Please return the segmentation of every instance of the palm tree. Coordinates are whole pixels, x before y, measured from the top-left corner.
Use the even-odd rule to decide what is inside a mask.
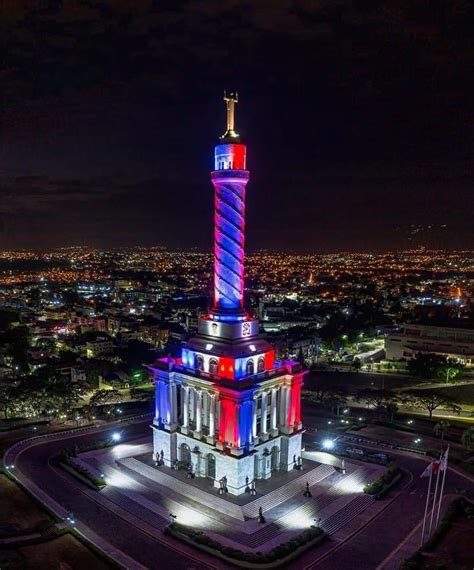
[[[439,421],[434,427],[434,432],[437,437],[441,436],[441,447],[443,447],[444,436],[449,433],[449,430],[451,426],[450,422],[446,421]]]
[[[461,437],[462,443],[465,448],[469,450],[474,450],[474,426],[471,426],[463,432]]]

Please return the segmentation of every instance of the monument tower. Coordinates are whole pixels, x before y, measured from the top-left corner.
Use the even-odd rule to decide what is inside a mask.
[[[167,467],[187,469],[195,476],[209,478],[217,488],[223,480],[230,494],[241,495],[252,482],[268,478],[277,470],[288,471],[295,467],[301,454],[301,390],[304,371],[298,362],[275,361],[274,350],[268,342],[259,336],[259,323],[244,308],[245,192],[250,173],[246,168],[246,147],[235,130],[235,105],[238,101],[237,94],[224,94],[227,110],[227,129],[215,148],[214,165],[211,177],[215,192],[214,259],[214,300],[212,308],[207,315],[199,319],[197,335],[189,340],[182,349],[181,359],[160,358],[151,367],[155,384],[155,416],[152,424],[154,457]]]

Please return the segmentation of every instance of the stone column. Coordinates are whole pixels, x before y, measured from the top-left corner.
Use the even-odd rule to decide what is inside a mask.
[[[288,424],[289,413],[290,399],[290,386],[281,386],[282,393],[281,402],[281,410],[282,414],[280,426],[280,430],[282,433],[289,434],[293,431],[293,426],[290,427]]]
[[[172,423],[174,429],[178,424],[177,402],[177,385],[173,383],[172,388]]]
[[[189,390],[190,390],[188,386],[182,386],[183,394],[183,419],[181,431],[186,434],[188,429],[189,423]]]
[[[169,417],[169,424],[171,430],[175,422],[173,411],[174,411],[173,400],[173,386],[170,382],[168,385],[168,395]]]
[[[189,398],[190,406],[189,419],[191,422],[195,422],[195,404],[196,400],[195,393],[195,388],[190,386],[189,389]]]
[[[278,431],[277,426],[277,388],[272,388],[271,393],[271,405],[270,424],[271,436],[276,436]]]
[[[200,390],[196,390],[195,394],[196,402],[196,414],[195,423],[196,427],[195,431],[195,435],[200,435],[201,430],[202,416],[202,391]]]
[[[208,434],[206,438],[207,443],[214,444],[215,442],[215,436],[216,428],[215,430],[216,422],[216,394],[212,393],[208,393],[208,398],[209,402],[208,407],[209,411],[208,428]]]
[[[254,397],[252,403],[252,434],[255,441],[257,438],[257,403],[258,395],[254,395]]]
[[[285,386],[280,386],[279,390],[280,394],[279,411],[279,426],[280,428],[284,428],[286,424],[285,411],[286,413],[285,394]]]
[[[155,425],[159,425],[162,420],[161,417],[161,383],[158,379],[155,384],[155,414],[154,423]]]
[[[262,394],[261,418],[261,428],[262,438],[264,442],[268,439],[267,426],[267,403],[268,393],[264,391]]]
[[[214,394],[215,400],[215,409],[214,407],[215,413],[214,426],[215,432],[219,431],[220,413],[220,405],[219,394]]]
[[[235,406],[235,430],[232,443],[233,443],[233,447],[231,449],[231,455],[238,456],[242,455],[244,451],[242,447],[241,449],[242,442],[240,439],[241,435],[239,432],[241,412],[241,404],[236,403]]]

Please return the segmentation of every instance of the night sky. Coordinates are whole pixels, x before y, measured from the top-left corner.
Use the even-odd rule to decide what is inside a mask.
[[[4,0],[2,19],[5,52],[2,61],[2,110],[0,248],[43,248],[83,245],[102,247],[145,245],[211,248],[213,192],[209,179],[215,142],[225,129],[224,88],[238,91],[237,128],[248,147],[247,250],[264,248],[311,252],[383,250],[422,244],[450,248],[474,247],[473,219],[474,145],[474,4],[467,0],[446,1],[238,0],[104,0],[34,1]]]

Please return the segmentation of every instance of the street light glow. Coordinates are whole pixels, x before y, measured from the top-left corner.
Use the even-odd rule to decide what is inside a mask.
[[[121,439],[121,434],[117,432],[114,432],[112,435],[112,440],[115,441],[120,441]]]
[[[335,444],[334,440],[329,439],[325,439],[324,441],[323,439],[322,445],[324,449],[333,449]]]

